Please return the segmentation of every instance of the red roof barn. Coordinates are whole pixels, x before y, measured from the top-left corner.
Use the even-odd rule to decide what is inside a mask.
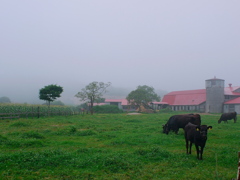
[[[162,102],[167,103],[172,109],[173,110],[192,110],[202,112],[206,112],[206,89],[200,89],[198,90],[174,91],[167,94],[163,97]],[[222,106],[222,112],[228,112],[235,111],[239,113],[240,113],[240,86],[234,87],[230,84],[229,83],[229,87],[225,87],[224,90],[224,103],[220,106]]]

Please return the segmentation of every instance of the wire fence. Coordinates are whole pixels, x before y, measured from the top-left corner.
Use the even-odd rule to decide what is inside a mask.
[[[81,110],[75,107],[69,106],[53,106],[49,108],[48,106],[40,105],[42,106],[32,105],[34,106],[28,105],[12,104],[9,104],[5,105],[0,105],[0,119],[7,119],[26,118],[36,118],[54,116],[65,116],[76,115],[81,113]]]

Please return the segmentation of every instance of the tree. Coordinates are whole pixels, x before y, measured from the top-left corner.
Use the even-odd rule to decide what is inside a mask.
[[[112,84],[109,82],[108,83],[98,82],[95,81],[89,84],[79,92],[75,95],[75,97],[80,98],[81,101],[88,101],[89,104],[90,102],[90,111],[92,115],[93,113],[93,103],[100,99],[106,91],[107,87],[108,87]]]
[[[7,97],[3,96],[5,97],[0,97],[0,103],[11,103],[11,100]]]
[[[97,99],[93,102],[98,103],[104,103],[105,102],[105,98],[100,98],[98,99]]]
[[[144,85],[142,86],[138,86],[136,90],[130,92],[126,98],[131,105],[138,107],[140,107],[142,103],[147,104],[147,105],[151,102],[156,101],[160,101],[160,96],[158,96],[155,92],[153,87],[149,87],[149,86]]]
[[[45,86],[44,88],[40,89],[39,94],[39,99],[44,100],[46,101],[49,107],[50,107],[50,102],[52,102],[57,98],[62,97],[59,95],[63,92],[63,88],[60,86],[55,85],[51,84],[52,85]]]

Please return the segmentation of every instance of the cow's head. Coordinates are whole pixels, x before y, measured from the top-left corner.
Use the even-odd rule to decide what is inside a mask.
[[[162,125],[163,129],[163,133],[168,134],[169,132],[168,124],[164,124],[166,125]]]
[[[219,119],[218,121],[219,125],[221,123],[221,119]]]
[[[202,139],[207,139],[207,134],[208,130],[211,130],[212,128],[212,126],[202,125],[201,126],[197,126],[196,128],[196,132],[197,130],[199,132]]]

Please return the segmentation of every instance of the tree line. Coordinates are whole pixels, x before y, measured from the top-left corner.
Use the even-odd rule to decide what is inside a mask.
[[[94,82],[89,83],[86,87],[81,89],[75,96],[76,97],[80,99],[80,101],[87,103],[91,114],[93,114],[93,106],[95,102],[99,102],[104,101],[103,95],[107,92],[107,88],[112,84],[109,82],[107,83],[94,81]],[[153,87],[150,87],[146,85],[142,85],[144,86],[139,86],[134,90],[129,93],[126,98],[128,100],[129,104],[138,108],[140,108],[142,103],[147,104],[154,101],[160,101],[160,96],[156,94],[156,93]],[[46,106],[47,104],[49,109],[52,102],[57,102],[56,99],[60,97],[63,91],[63,87],[59,86],[55,84],[51,84],[44,87],[39,90],[39,99],[42,100],[46,101]],[[4,97],[0,98],[0,103],[11,103],[10,99],[7,97]]]

